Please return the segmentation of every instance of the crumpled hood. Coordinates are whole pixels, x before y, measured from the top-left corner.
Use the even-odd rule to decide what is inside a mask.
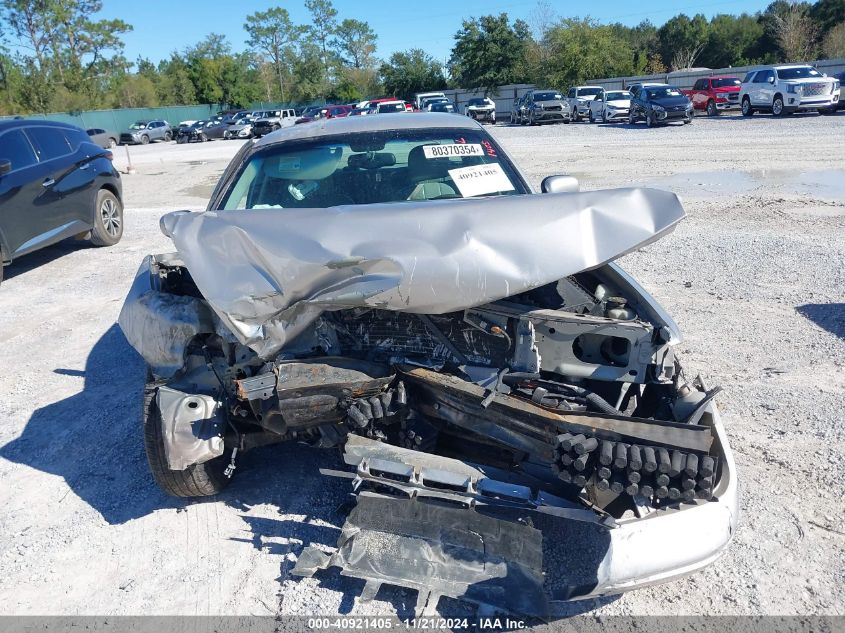
[[[346,206],[319,209],[260,209],[231,211],[167,213],[161,220],[162,231],[172,239],[202,295],[236,337],[263,357],[271,356],[310,325],[323,311],[357,307],[367,307],[427,314],[443,314],[495,301],[606,263],[669,233],[686,216],[677,196],[666,191],[631,188],[588,192]]]

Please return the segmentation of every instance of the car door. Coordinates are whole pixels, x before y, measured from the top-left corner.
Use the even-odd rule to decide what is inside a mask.
[[[0,236],[3,249],[3,259],[8,260],[18,253],[29,242],[36,239],[50,228],[44,214],[39,211],[46,189],[41,185],[46,176],[46,171],[39,163],[34,149],[22,129],[16,128],[0,134],[0,160],[11,162],[11,171],[0,176]]]
[[[751,81],[751,92],[750,96],[752,105],[772,105],[766,102],[766,94],[767,78],[769,75],[767,71],[761,69],[754,77]]]
[[[635,118],[640,114],[639,98],[641,90],[641,85],[635,84],[630,87],[630,91],[632,96],[629,111],[629,115]]]
[[[594,99],[590,101],[589,106],[592,114],[595,119],[601,118],[602,112],[603,111],[605,92],[603,91],[596,95]]]
[[[709,79],[703,78],[696,81],[692,89],[691,100],[694,106],[699,109],[704,109],[707,97],[704,93],[708,88]]]
[[[778,76],[776,70],[771,69],[766,72],[766,81],[763,85],[765,104],[770,106],[774,100],[775,94],[781,90],[777,86]]]
[[[49,170],[48,180],[41,183],[45,190],[45,200],[49,200],[49,211],[50,223],[53,228],[61,227],[66,234],[86,230],[91,226],[93,203],[91,193],[96,177],[96,168],[92,164],[92,160],[98,152],[73,130],[53,127],[35,125],[26,129],[26,133],[36,151],[40,164]],[[84,142],[90,151],[79,150]]]

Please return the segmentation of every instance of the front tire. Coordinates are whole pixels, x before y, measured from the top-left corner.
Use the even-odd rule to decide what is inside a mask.
[[[714,100],[708,101],[706,111],[708,116],[713,117],[717,116],[719,113],[719,111]]]
[[[772,104],[772,113],[774,117],[781,117],[785,114],[785,110],[782,96],[778,94],[774,98]]]
[[[150,140],[149,136],[145,134],[141,138],[141,144],[144,145],[149,144]]]
[[[589,122],[591,123],[595,123],[595,120],[592,109],[591,109],[589,113]]]
[[[112,149],[116,147],[118,143],[117,144],[117,139],[113,138],[109,138],[109,140],[108,147]]]
[[[649,112],[646,116],[646,123],[647,127],[652,128],[656,127],[657,124],[655,119],[653,113]]]
[[[743,100],[741,106],[741,111],[743,116],[748,117],[752,116],[754,113],[754,109],[751,107],[750,98],[746,96]]]
[[[166,132],[164,136],[164,140],[165,142],[169,142],[172,140],[172,136],[171,132]]]
[[[150,471],[156,483],[166,494],[177,497],[194,497],[211,496],[219,493],[228,485],[229,480],[224,474],[228,461],[225,454],[203,463],[192,465],[182,471],[169,470],[165,452],[161,417],[156,398],[158,388],[151,383],[145,386],[142,415],[143,423],[144,444]]]
[[[98,193],[96,199],[93,226],[90,241],[94,246],[113,246],[120,241],[123,231],[123,208],[121,202],[112,192],[102,188]]]

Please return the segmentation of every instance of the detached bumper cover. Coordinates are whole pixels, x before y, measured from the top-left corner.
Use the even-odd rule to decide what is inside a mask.
[[[717,559],[732,540],[738,517],[738,491],[734,461],[716,407],[710,403],[705,416],[713,430],[722,466],[715,499],[650,511],[645,517],[615,522],[569,502],[526,495],[526,488],[487,478],[491,471],[460,461],[391,446],[350,436],[345,450],[346,463],[356,466],[355,489],[374,483],[377,489],[391,488],[405,498],[359,490],[358,504],[343,527],[336,551],[331,555],[312,547],[304,549],[292,573],[307,577],[331,566],[341,567],[341,573],[367,581],[361,599],[373,598],[383,582],[418,590],[417,615],[433,613],[441,595],[467,600],[484,608],[541,617],[554,615],[565,601],[615,594],[693,573]],[[510,509],[542,513],[552,522],[572,525],[555,559],[568,561],[568,566],[549,568],[543,564],[542,538],[550,538],[538,529],[513,521],[515,514],[494,518],[495,512]],[[426,502],[432,498],[450,503],[448,508]],[[585,557],[581,548],[592,553]]]

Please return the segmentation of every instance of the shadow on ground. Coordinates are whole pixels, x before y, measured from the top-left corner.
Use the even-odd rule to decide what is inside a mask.
[[[329,550],[337,545],[340,529],[353,503],[348,480],[321,476],[319,468],[341,469],[343,463],[337,450],[316,449],[293,443],[269,446],[245,453],[238,463],[238,475],[224,492],[203,502],[167,497],[154,483],[148,471],[141,433],[141,402],[145,368],[142,361],[130,347],[116,324],[97,341],[87,358],[84,372],[56,367],[54,373],[84,377],[83,391],[34,411],[20,436],[0,448],[0,457],[64,478],[70,490],[114,526],[165,508],[180,508],[193,503],[224,503],[242,513],[241,517],[248,525],[252,535],[244,540],[260,551],[282,555],[279,582],[298,580],[289,574],[303,548],[315,544]],[[544,557],[547,562],[547,590],[554,595],[566,587],[591,587],[607,549],[607,537],[587,531],[583,524],[553,521],[545,529],[542,516],[535,525],[544,532]],[[351,613],[365,582],[341,575],[338,569],[332,568],[317,573],[319,585],[342,594],[340,613]],[[401,618],[413,617],[416,591],[384,584],[377,597],[391,604]],[[567,604],[557,610],[556,616],[576,615],[595,608],[610,599]],[[440,614],[473,615],[472,606],[458,600],[442,598]],[[276,506],[283,519],[250,516],[247,512],[254,505]],[[555,552],[558,544],[565,544],[565,552]]]
[[[70,254],[80,250],[91,248],[95,248],[87,240],[75,239],[70,238],[62,241],[50,246],[20,257],[4,268],[4,278],[8,280],[27,273],[34,269]]]
[[[831,303],[829,304],[805,304],[796,308],[797,312],[820,327],[845,340],[845,303]]]

